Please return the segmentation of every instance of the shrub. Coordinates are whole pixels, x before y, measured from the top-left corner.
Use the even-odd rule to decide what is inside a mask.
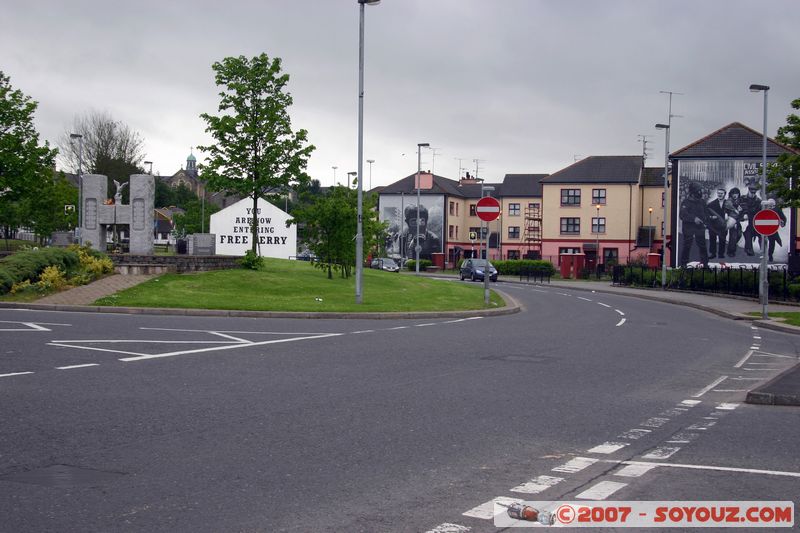
[[[78,254],[71,250],[55,248],[42,248],[44,249],[22,251],[0,260],[0,294],[8,292],[14,284],[27,280],[37,280],[48,266],[54,266],[63,272],[74,271],[79,265]]]
[[[9,292],[12,294],[16,294],[22,292],[26,292],[30,290],[32,286],[29,278],[21,282],[16,283],[12,286]]]
[[[238,261],[241,266],[246,269],[255,270],[260,270],[263,266],[264,263],[262,258],[256,254],[253,250],[248,250],[243,258]]]
[[[40,292],[49,292],[63,288],[66,284],[66,279],[63,272],[56,265],[50,265],[45,268],[36,284],[37,288]]]
[[[424,271],[425,269],[433,264],[431,260],[424,259],[420,259],[419,263],[420,267],[420,271]],[[416,271],[416,260],[411,259],[406,262],[406,266],[407,270],[412,271]]]
[[[525,259],[523,260],[503,260],[491,261],[501,275],[510,275],[517,276],[522,275],[551,276],[555,274],[556,270],[550,261],[542,260],[531,260]]]

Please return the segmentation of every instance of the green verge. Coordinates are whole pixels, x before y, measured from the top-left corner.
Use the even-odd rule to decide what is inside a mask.
[[[774,318],[784,318],[784,323],[795,326],[800,326],[800,312],[772,312],[768,311],[769,317]],[[748,315],[761,317],[761,312],[750,312]]]
[[[187,274],[167,274],[113,295],[96,300],[95,305],[110,306],[302,312],[383,312],[450,311],[484,309],[483,284],[448,281],[402,273],[392,273],[371,269],[363,269],[362,304],[355,304],[355,278],[343,279],[335,271],[333,279],[327,279],[327,271],[314,268],[309,262],[274,259],[265,259],[265,268],[258,271],[239,269]],[[492,290],[489,308],[504,307],[506,302]]]

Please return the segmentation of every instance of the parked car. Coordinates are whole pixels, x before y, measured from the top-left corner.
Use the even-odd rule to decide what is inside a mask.
[[[371,261],[370,267],[375,269],[379,269],[390,272],[400,272],[400,266],[396,263],[394,259],[388,258],[376,258]]]
[[[483,281],[488,266],[489,279],[493,282],[497,282],[498,272],[496,269],[491,263],[484,259],[465,259],[460,268],[460,279],[463,281],[466,277],[474,281]]]

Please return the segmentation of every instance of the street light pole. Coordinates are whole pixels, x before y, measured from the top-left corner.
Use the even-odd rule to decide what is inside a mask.
[[[333,172],[333,182],[332,186],[335,187],[336,183],[336,171],[338,167],[336,166],[332,166]]]
[[[372,172],[372,164],[376,161],[373,159],[368,159],[367,162],[369,165],[369,190],[372,190],[371,182]]]
[[[419,243],[419,237],[420,201],[420,188],[421,158],[421,147],[430,147],[430,143],[418,143],[418,168],[416,176],[417,199],[416,222],[416,226],[414,244],[415,242],[415,274],[419,276],[419,255],[421,251],[421,246]]]
[[[82,164],[82,134],[70,134],[70,139],[79,139],[79,150],[78,173],[79,190],[78,213],[78,244],[82,246],[83,237],[82,232],[83,226],[82,219],[84,210],[82,205],[83,201]]]
[[[358,143],[357,198],[357,223],[356,246],[356,260],[355,301],[357,305],[362,303],[363,245],[363,232],[362,221],[363,205],[362,201],[363,163],[363,105],[364,83],[364,4],[377,5],[381,0],[357,0],[359,5],[359,76],[358,99]]]
[[[766,160],[767,148],[767,106],[769,86],[756,84],[751,84],[749,88],[750,92],[763,92],[764,96],[763,113],[763,133],[762,156],[761,181],[761,208],[764,209],[766,198],[766,176],[767,164]],[[762,319],[767,320],[768,316],[767,306],[768,304],[768,288],[767,255],[766,249],[767,237],[761,234],[760,245],[761,251],[760,276],[760,297],[762,304]],[[751,220],[749,223],[754,224]]]
[[[655,124],[656,129],[661,129],[665,130],[665,149],[664,172],[663,195],[663,216],[664,230],[662,233],[662,266],[661,287],[664,291],[666,287],[666,228],[668,196],[667,194],[668,186],[669,152],[670,125],[666,124]]]
[[[600,269],[599,271],[600,261],[600,257],[601,257],[599,244],[600,226],[600,216],[599,218],[600,210],[600,205],[599,202],[596,206],[596,274],[599,278]]]

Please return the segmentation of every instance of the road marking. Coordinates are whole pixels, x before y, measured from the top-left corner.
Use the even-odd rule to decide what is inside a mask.
[[[659,460],[666,459],[678,452],[682,448],[678,447],[671,447],[661,446],[641,457],[648,459],[655,459]]]
[[[692,407],[701,403],[703,402],[699,400],[682,400],[681,405]]]
[[[738,376],[740,377],[729,378],[733,381],[762,381],[763,378],[752,378],[744,377]]]
[[[576,457],[564,464],[554,468],[551,470],[554,471],[568,473],[576,473],[590,466],[598,461],[598,459],[581,457]]]
[[[639,477],[657,467],[654,465],[626,465],[620,470],[614,473],[614,475],[624,477]]]
[[[750,347],[750,350],[757,350],[761,347],[758,345],[754,345]]]
[[[783,354],[777,354],[768,352],[764,352],[762,351],[757,354],[754,354],[754,356],[759,357],[769,357],[784,358],[796,360],[798,358],[794,356],[790,356]]]
[[[436,323],[426,323],[422,324],[416,324],[415,327],[425,327],[437,325]]]
[[[680,432],[672,436],[671,440],[665,441],[668,443],[675,444],[679,443],[682,444],[686,444],[696,439],[700,435],[697,433],[690,433]]]
[[[658,428],[669,422],[670,418],[656,417],[652,417],[641,423],[639,425],[647,427]]]
[[[495,503],[499,504],[503,506],[508,506],[514,503],[522,503],[523,500],[505,497],[497,497],[474,508],[462,514],[465,516],[488,520],[492,519],[494,516]]]
[[[752,356],[753,352],[752,350],[749,350],[741,360],[734,365],[734,368],[738,368],[742,367],[745,362]]]
[[[542,290],[536,289],[531,289],[532,291],[542,293],[549,293],[549,291]]]
[[[558,292],[555,294],[566,296],[571,296],[571,294]]]
[[[700,397],[724,381],[729,376],[721,376],[709,385],[707,386],[697,393],[692,396],[696,398]]]
[[[615,452],[623,448],[629,444],[627,443],[610,442],[606,442],[587,450],[587,453],[610,454]]]
[[[537,494],[555,485],[564,479],[560,477],[546,476],[540,476],[509,490],[515,492],[529,494]]]
[[[597,302],[599,306],[600,305],[603,306],[607,308],[611,308],[612,306],[601,302]]]
[[[721,403],[717,405],[716,409],[721,410],[734,410],[741,404],[737,403]]]
[[[708,421],[706,422],[698,422],[691,425],[686,428],[692,430],[706,430],[715,425],[717,421]]]
[[[588,302],[592,302],[592,300],[588,298],[583,297],[579,297],[577,298]]]
[[[636,428],[638,429],[631,429],[618,436],[620,438],[625,438],[633,440],[637,440],[642,437],[652,432],[649,430]]]
[[[105,344],[122,344],[126,343],[137,344],[221,344],[230,345],[231,341],[190,340],[154,340],[132,339],[112,339],[82,340],[54,340],[47,344],[62,343],[82,343]],[[244,340],[236,340],[237,343],[243,342],[250,343],[250,341]]]
[[[471,531],[471,528],[464,526],[456,524],[450,523],[443,523],[430,530],[425,533],[465,533]]]
[[[678,468],[730,472],[757,474],[800,478],[800,472],[777,471],[729,467],[711,466],[690,464],[670,463],[657,463],[641,461],[617,461],[609,459],[605,459],[600,462],[609,463],[631,465],[652,465],[656,467]]]
[[[138,356],[147,355],[140,353],[127,351],[115,350],[102,348],[87,346],[83,346],[50,342],[52,343],[47,343],[48,345],[64,347],[80,349],[86,350],[108,352],[118,354],[123,354],[134,355]]]
[[[395,330],[407,329],[410,326],[399,326],[397,327],[387,328],[388,331]]]
[[[56,367],[56,369],[61,370],[65,370],[81,368],[97,366],[99,366],[100,365],[96,363],[92,363],[90,364],[83,364],[67,366],[60,367]]]
[[[624,315],[626,314],[618,309],[615,309],[613,310],[622,316],[626,316]]]
[[[224,333],[215,331],[211,331],[207,333],[225,338],[238,342],[246,343],[250,341]]]
[[[318,335],[326,333],[324,332],[314,332],[274,331],[249,331],[227,330],[207,330],[195,329],[173,328],[140,327],[139,330],[156,331],[191,332],[202,333],[217,333],[240,334],[267,335]]]
[[[757,339],[760,340],[763,338],[760,336],[755,335],[754,334],[753,339]]]
[[[742,392],[746,392],[749,390],[747,389],[714,389],[713,392],[725,393]]]
[[[744,367],[740,370],[749,371],[768,371],[772,370],[768,368],[758,368],[752,369],[754,368],[748,368]]]
[[[122,358],[118,360],[125,362],[129,362],[168,357],[201,353],[234,349],[246,347],[252,347],[265,345],[317,339],[339,336],[344,335],[339,333],[333,333],[314,336],[298,337],[257,342],[245,344],[237,344],[181,351],[172,352],[160,354],[156,354],[140,355],[136,357]]]
[[[660,415],[668,417],[677,416],[679,416],[683,414],[683,413],[687,411],[686,409],[678,408],[671,408],[665,410],[658,414]],[[669,420],[669,418],[666,419]]]
[[[603,481],[575,496],[576,499],[603,500],[615,492],[628,485],[627,483],[623,483],[608,481]]]
[[[749,362],[748,365],[757,365],[770,366],[777,369],[783,368],[783,365],[782,365],[778,363],[767,363],[753,362]]]
[[[364,330],[350,332],[353,334],[358,334],[371,333],[375,331],[376,330]]]
[[[619,323],[616,324],[616,327],[622,326],[626,321],[626,319],[624,318],[622,319],[621,319]]]
[[[27,372],[21,372],[4,374],[0,374],[0,378],[5,377],[19,376],[20,375],[32,374],[35,372],[31,372],[25,371]]]

